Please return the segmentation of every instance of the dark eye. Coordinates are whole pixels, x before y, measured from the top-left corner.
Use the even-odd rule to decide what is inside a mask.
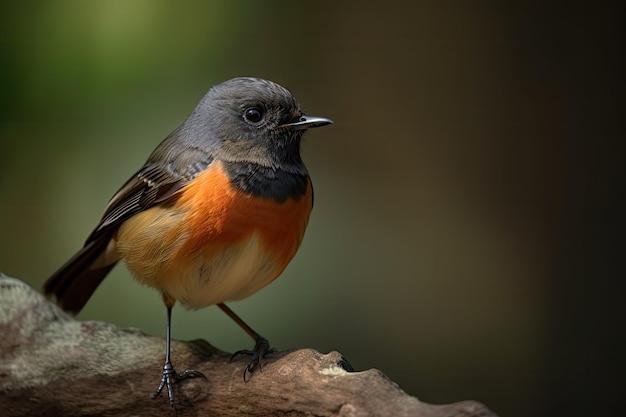
[[[253,123],[257,123],[258,122],[262,119],[263,115],[263,111],[261,108],[257,107],[252,107],[247,109],[246,109],[244,113],[244,118],[248,121]]]

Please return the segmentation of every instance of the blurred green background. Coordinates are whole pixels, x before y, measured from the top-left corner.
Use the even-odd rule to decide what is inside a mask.
[[[80,246],[97,221],[109,197],[143,163],[153,148],[186,117],[210,86],[235,76],[250,75],[271,79],[289,88],[309,114],[330,117],[335,125],[307,133],[302,153],[315,183],[316,202],[304,244],[282,277],[256,295],[230,306],[280,349],[307,347],[341,351],[356,369],[379,368],[409,393],[434,404],[476,398],[503,416],[599,415],[616,404],[623,393],[613,381],[624,377],[623,303],[617,267],[624,255],[623,234],[618,234],[617,219],[623,216],[623,156],[611,144],[623,139],[616,122],[623,118],[624,80],[618,57],[623,53],[623,20],[611,4],[446,1],[434,2],[171,2],[147,1],[109,1],[1,2],[0,11],[0,269],[37,287]],[[164,335],[164,309],[157,293],[135,283],[121,264],[98,290],[78,318],[108,321]],[[179,339],[203,338],[228,351],[252,346],[250,339],[215,307],[196,312],[174,311],[173,333]]]

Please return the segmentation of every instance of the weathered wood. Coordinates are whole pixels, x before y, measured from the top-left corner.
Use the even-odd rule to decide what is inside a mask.
[[[0,274],[0,416],[173,416],[165,393],[153,401],[148,397],[160,380],[164,346],[164,338],[149,336],[136,329],[124,329],[102,322],[74,320],[23,282]],[[274,353],[267,358],[262,371],[254,372],[248,383],[243,382],[242,373],[246,358],[229,362],[230,355],[220,351],[202,340],[188,342],[173,341],[173,360],[179,371],[186,367],[203,372],[208,379],[190,379],[174,384],[178,416],[429,416],[495,416],[480,403],[469,401],[445,405],[433,405],[421,402],[403,391],[377,369],[354,373],[338,352],[323,354],[311,349]]]

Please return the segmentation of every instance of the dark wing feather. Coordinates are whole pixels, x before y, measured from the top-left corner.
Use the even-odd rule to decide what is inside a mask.
[[[107,206],[100,222],[88,238],[87,243],[91,241],[112,228],[116,229],[124,221],[134,215],[155,205],[162,203],[170,198],[191,181],[213,161],[211,154],[206,150],[195,147],[188,147],[178,152],[172,160],[168,162],[162,159],[168,148],[165,141],[151,156],[147,163],[120,188],[116,194],[112,197]]]
[[[213,159],[209,151],[195,147],[185,147],[176,153],[172,152],[176,148],[174,138],[170,137],[159,146],[140,170],[128,180],[112,198],[105,209],[102,219],[87,239],[84,247],[71,258],[45,282],[44,287],[45,294],[54,294],[59,304],[66,310],[75,313],[79,312],[102,281],[117,262],[104,265],[93,266],[105,250],[118,227],[127,219],[140,212],[170,199],[201,172],[209,166]]]
[[[93,241],[111,229],[116,229],[124,220],[163,201],[163,196],[169,197],[189,182],[185,178],[172,173],[165,172],[161,166],[152,166],[147,164],[132,177],[126,183],[110,200],[98,225],[87,239],[86,243]]]

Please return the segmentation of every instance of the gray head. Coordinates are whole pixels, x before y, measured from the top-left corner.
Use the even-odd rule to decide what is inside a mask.
[[[209,148],[213,158],[231,162],[250,162],[269,167],[283,167],[290,164],[300,164],[299,148],[302,135],[306,129],[333,123],[329,119],[305,116],[296,100],[286,88],[267,80],[246,77],[231,79],[215,86],[209,90],[180,129],[179,134],[184,137],[188,145]]]

